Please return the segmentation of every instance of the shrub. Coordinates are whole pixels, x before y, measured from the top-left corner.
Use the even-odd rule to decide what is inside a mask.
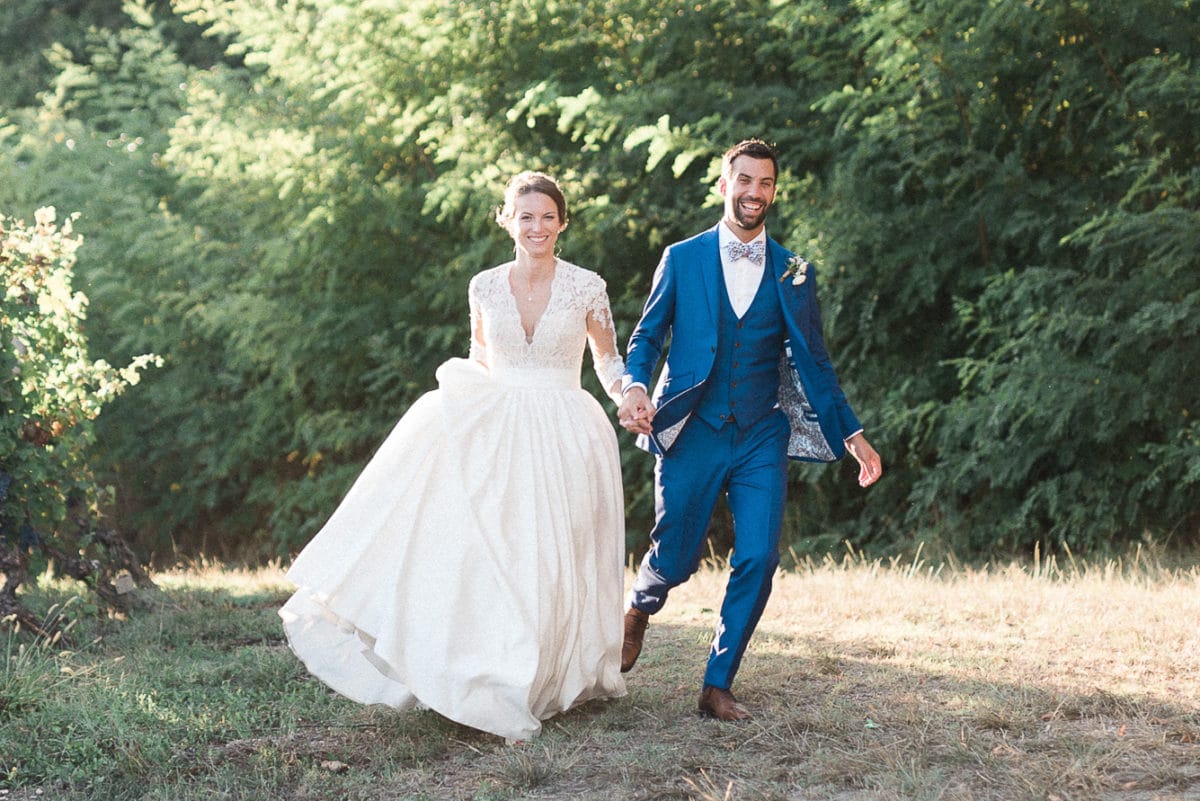
[[[94,440],[92,423],[107,402],[138,382],[142,369],[160,362],[152,353],[136,357],[126,368],[116,368],[104,361],[89,361],[84,326],[87,297],[72,289],[73,267],[81,238],[73,234],[71,217],[58,227],[53,206],[36,211],[34,226],[0,215],[0,269],[4,290],[0,300],[0,507],[0,569],[6,577],[0,592],[0,617],[38,633],[46,628],[16,597],[17,587],[28,580],[32,559],[54,561],[57,571],[88,583],[109,605],[123,606],[124,570],[132,583],[150,583],[119,538],[103,526],[101,510],[110,494],[97,482],[87,464],[88,449]]]

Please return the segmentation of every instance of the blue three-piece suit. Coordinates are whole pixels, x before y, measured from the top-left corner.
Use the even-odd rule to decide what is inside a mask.
[[[664,605],[668,591],[693,574],[704,552],[706,532],[717,498],[724,492],[735,524],[730,576],[705,675],[704,684],[729,689],[751,635],[765,606],[778,560],[778,544],[786,494],[788,457],[809,461],[833,461],[845,454],[845,439],[862,430],[841,389],[824,344],[812,267],[806,267],[801,284],[784,275],[793,254],[768,237],[762,280],[748,310],[738,319],[730,303],[722,270],[717,227],[665,249],[642,316],[631,337],[627,351],[625,384],[649,385],[666,347],[666,362],[651,398],[657,407],[651,435],[639,437],[638,445],[655,454],[656,521],[629,600],[633,606],[652,615]]]

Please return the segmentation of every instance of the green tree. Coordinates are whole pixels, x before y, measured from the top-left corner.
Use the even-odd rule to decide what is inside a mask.
[[[146,395],[127,405],[118,399],[98,422],[99,436],[91,455],[107,480],[132,491],[118,494],[124,530],[134,530],[136,522],[151,534],[138,537],[147,552],[159,548],[176,532],[143,521],[144,496],[165,507],[160,516],[184,526],[193,523],[208,498],[202,491],[182,504],[171,483],[195,465],[181,417],[194,429],[205,425],[204,407],[196,402],[197,386],[211,385],[220,368],[221,341],[206,338],[194,323],[192,309],[216,290],[205,274],[207,264],[225,265],[216,248],[197,247],[195,227],[171,211],[166,201],[177,191],[174,176],[162,166],[161,155],[168,143],[168,129],[181,112],[188,72],[164,37],[163,26],[137,5],[127,5],[139,22],[112,30],[96,28],[89,33],[82,62],[61,48],[53,55],[59,74],[41,109],[14,116],[18,124],[2,146],[13,156],[5,176],[5,206],[27,209],[49,204],[78,209],[80,227],[89,233],[89,247],[80,254],[77,272],[93,303],[88,327],[91,346],[112,361],[124,361],[141,352],[161,353],[165,364],[142,388]],[[146,482],[143,470],[171,477],[159,483]]]
[[[435,364],[467,349],[465,286],[474,272],[507,259],[511,245],[491,218],[506,177],[523,168],[548,169],[563,181],[574,210],[562,254],[605,275],[622,335],[637,318],[662,246],[717,221],[716,162],[726,145],[756,135],[779,145],[783,170],[770,233],[817,265],[829,346],[847,391],[888,463],[886,480],[862,494],[849,467],[797,467],[789,546],[823,552],[843,539],[883,551],[912,550],[918,540],[970,557],[1006,553],[1043,542],[1098,549],[1149,536],[1195,542],[1196,431],[1185,377],[1195,359],[1196,107],[1191,79],[1199,38],[1193,0],[1158,0],[1128,8],[1054,0],[1020,3],[717,0],[504,0],[476,3],[305,0],[281,4],[176,0],[172,19],[150,5],[126,4],[127,18],[52,53],[57,75],[40,108],[13,115],[0,144],[13,158],[1,164],[0,200],[11,208],[77,208],[90,241],[77,266],[92,299],[91,344],[117,362],[151,350],[165,359],[135,397],[117,400],[99,421],[102,448],[145,546],[289,552],[312,534],[405,406],[432,384]],[[623,436],[631,545],[641,546],[650,512],[650,461]]]
[[[80,46],[88,26],[109,27],[121,24],[125,18],[120,12],[122,0],[12,0],[7,0],[0,7],[0,111],[36,105],[38,94],[46,89],[52,81],[55,69],[44,53],[54,45],[71,49]]]
[[[894,471],[875,504],[842,529],[861,543],[929,539],[959,553],[991,553],[1062,543],[1078,550],[1111,547],[1143,535],[1194,542],[1198,521],[1193,496],[1199,456],[1185,375],[1197,357],[1197,154],[1195,89],[1186,77],[1195,67],[1200,29],[1193,2],[1151,2],[1132,7],[1049,1],[1023,4],[938,2],[874,7],[856,23],[864,77],[821,103],[839,121],[826,218],[832,262],[849,277],[838,285],[840,297],[862,299],[852,317],[834,315],[833,326],[856,331],[855,382],[878,388]]]
[[[284,10],[239,3],[180,3],[191,19],[232,40],[247,71],[198,75],[166,158],[212,209],[237,209],[237,253],[247,255],[247,268],[230,286],[245,287],[256,305],[223,309],[229,337],[268,354],[256,383],[263,390],[249,406],[272,413],[278,434],[265,423],[242,441],[274,455],[275,465],[260,465],[261,489],[250,494],[273,511],[268,524],[281,541],[294,547],[311,532],[406,403],[429,386],[435,363],[466,348],[464,289],[471,274],[505,259],[510,245],[489,219],[508,175],[528,167],[548,169],[562,178],[575,207],[563,254],[604,273],[625,332],[639,312],[662,244],[712,224],[719,213],[712,191],[718,155],[732,140],[777,129],[789,132],[802,164],[817,163],[825,146],[811,138],[814,119],[805,102],[781,102],[795,82],[770,4],[603,1],[577,3],[409,4],[403,15],[324,1],[296,4]],[[641,543],[650,508],[649,458],[628,448],[626,458],[633,542]],[[840,48],[809,33],[808,67],[823,47]],[[754,110],[765,116],[748,130],[743,117]],[[806,178],[787,173],[797,198]],[[820,89],[845,81],[831,69]],[[732,106],[734,114],[713,114],[712,106]]]

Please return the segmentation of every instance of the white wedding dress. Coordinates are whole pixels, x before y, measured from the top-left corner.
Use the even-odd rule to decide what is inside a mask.
[[[463,724],[507,738],[525,740],[539,733],[542,720],[590,699],[622,697],[626,690],[619,668],[622,631],[624,524],[620,466],[614,429],[602,407],[579,383],[585,343],[589,343],[601,385],[610,389],[623,372],[604,283],[597,274],[559,260],[546,308],[528,342],[508,280],[512,262],[477,274],[469,290],[473,334],[470,359],[450,359],[437,370],[438,388],[420,397],[397,424],[324,527],[301,552],[286,575],[299,588],[280,611],[290,645],[312,674],[349,699],[403,709],[424,706]]]

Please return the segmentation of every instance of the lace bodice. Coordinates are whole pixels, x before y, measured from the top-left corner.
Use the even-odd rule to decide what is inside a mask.
[[[514,261],[478,273],[470,282],[469,293],[472,337],[470,347],[470,357],[487,365],[490,369],[517,368],[550,368],[580,372],[585,344],[590,345],[595,370],[603,388],[616,403],[620,401],[620,381],[625,368],[617,347],[615,330],[604,280],[596,273],[559,259],[546,307],[528,340],[508,280]]]

